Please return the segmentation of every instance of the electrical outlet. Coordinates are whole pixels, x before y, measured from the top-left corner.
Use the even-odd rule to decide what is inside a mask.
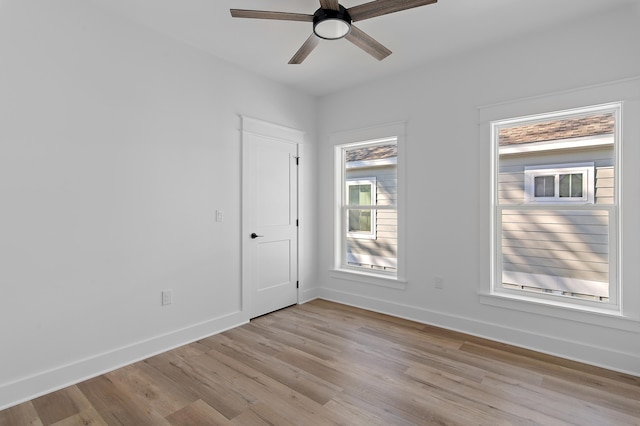
[[[216,210],[216,222],[223,222],[224,218],[224,216],[223,211],[219,210]]]
[[[441,276],[435,276],[434,279],[434,287],[437,289],[444,289],[444,278]]]
[[[162,305],[164,306],[172,304],[172,290],[166,290],[162,291]]]

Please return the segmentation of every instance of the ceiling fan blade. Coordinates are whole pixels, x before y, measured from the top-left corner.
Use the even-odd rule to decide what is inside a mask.
[[[301,64],[306,58],[314,49],[318,44],[320,40],[313,32],[310,36],[301,47],[294,55],[289,62],[289,64]]]
[[[392,52],[363,31],[352,25],[350,34],[345,37],[348,40],[357,46],[377,59],[382,60],[391,54]]]
[[[436,3],[438,0],[377,0],[371,2],[349,8],[348,12],[354,22],[400,11]]]
[[[338,11],[340,10],[339,5],[339,1],[337,0],[320,0],[320,4],[322,9],[326,9],[331,10]]]
[[[313,22],[313,15],[294,13],[282,12],[264,11],[254,10],[234,9],[230,9],[231,16],[235,18],[247,18],[262,19],[283,20],[294,21]]]

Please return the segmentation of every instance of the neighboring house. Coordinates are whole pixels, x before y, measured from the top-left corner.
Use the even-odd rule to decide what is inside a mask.
[[[604,209],[571,209],[574,206],[614,204],[614,115],[609,113],[523,125],[501,129],[499,135],[499,163],[498,202],[502,207],[502,280],[504,286],[529,290],[562,294],[598,300],[607,300],[609,276],[608,250],[609,246],[609,216]],[[539,206],[528,209],[515,206]]]
[[[346,168],[345,174],[347,203],[351,205],[395,206],[397,199],[397,145],[391,144],[357,148],[347,151],[345,160]],[[348,210],[346,250],[347,261],[349,265],[380,270],[395,271],[397,267],[397,210],[376,209],[372,210],[362,209]]]

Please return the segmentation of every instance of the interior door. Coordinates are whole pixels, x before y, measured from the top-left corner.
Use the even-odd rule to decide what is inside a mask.
[[[243,232],[243,292],[244,300],[243,307],[247,309],[251,318],[297,303],[298,249],[298,169],[297,165],[299,132],[255,120],[243,118]]]

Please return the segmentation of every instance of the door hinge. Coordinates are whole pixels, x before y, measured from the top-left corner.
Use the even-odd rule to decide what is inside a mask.
[[[299,221],[300,220],[296,219],[296,224],[297,228],[299,225]]]
[[[296,288],[299,289],[299,281],[297,281],[296,284]]]
[[[299,164],[300,157],[295,157],[296,161],[296,165],[300,165]]]

